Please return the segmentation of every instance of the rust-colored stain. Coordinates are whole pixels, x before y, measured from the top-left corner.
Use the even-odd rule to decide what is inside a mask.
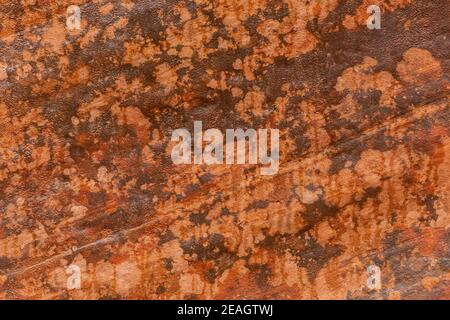
[[[446,0],[212,0],[108,1],[0,0],[0,299],[450,299],[450,23],[450,1]],[[259,175],[260,165],[175,165],[171,159],[173,129],[193,127],[194,121],[203,121],[203,129],[254,128],[276,128],[280,130],[280,168],[276,175]],[[367,6],[375,4],[381,8],[381,30],[367,28]],[[67,28],[67,9],[71,5],[80,6],[81,28]],[[370,265],[379,269],[380,286],[373,288],[368,282]],[[71,265],[80,268],[80,288],[70,286]]]

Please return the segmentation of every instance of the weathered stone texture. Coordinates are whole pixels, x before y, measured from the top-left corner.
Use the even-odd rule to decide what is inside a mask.
[[[103,299],[107,298],[188,299],[262,298],[267,299],[450,299],[450,77],[450,0],[282,0],[102,1],[0,0],[0,299]],[[204,128],[280,128],[281,166],[277,175],[261,176],[257,165],[174,165],[170,158],[172,129],[191,128],[196,120],[203,121]],[[377,3],[382,9],[382,30],[368,30],[366,7]],[[66,8],[73,3],[81,8],[81,30],[66,30]],[[66,268],[73,263],[81,267],[81,290],[68,290]],[[367,289],[367,266],[381,267],[382,290]]]

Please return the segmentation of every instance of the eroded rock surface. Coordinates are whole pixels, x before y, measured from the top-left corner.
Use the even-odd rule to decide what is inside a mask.
[[[450,81],[449,0],[340,0],[300,0],[84,1],[0,1],[0,299],[95,299],[106,298],[189,299],[361,299],[450,299]],[[193,121],[203,121],[204,128],[280,128],[281,168],[275,176],[260,176],[258,165],[174,165],[170,159],[172,129],[193,127]],[[382,7],[382,29],[370,30],[366,27],[367,7],[373,3]],[[81,29],[66,29],[66,9],[73,4],[81,8]],[[71,264],[81,269],[81,289],[68,290],[66,271]],[[377,265],[381,272],[381,289],[367,288],[367,267]]]

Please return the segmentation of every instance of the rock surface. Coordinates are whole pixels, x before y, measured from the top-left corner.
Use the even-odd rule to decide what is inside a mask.
[[[450,1],[390,0],[279,0],[106,1],[0,0],[0,299],[230,299],[450,299],[450,44]],[[281,170],[274,176],[260,176],[258,165],[174,165],[170,159],[172,129],[193,127],[193,121],[203,121],[204,128],[280,128]],[[368,5],[381,6],[381,30],[369,30],[366,25]],[[67,30],[67,9],[72,4],[81,8],[81,29]],[[67,269],[73,264],[81,270],[81,288],[69,289]],[[374,289],[367,286],[369,265],[380,269],[381,287]]]

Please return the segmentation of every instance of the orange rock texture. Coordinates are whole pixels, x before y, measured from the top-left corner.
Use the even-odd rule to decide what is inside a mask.
[[[198,0],[136,1],[75,0],[0,0],[0,299],[450,299],[450,2],[446,0]],[[194,121],[202,121],[204,129],[271,128],[280,129],[280,169],[274,176],[259,175],[260,165],[175,165],[171,159],[171,133],[177,128],[192,128]],[[366,24],[370,4],[381,8],[381,29],[369,29]],[[68,6],[80,7],[80,28],[67,28]],[[368,266],[378,266],[381,284],[376,289],[368,285]],[[68,287],[69,267],[75,265],[80,269],[80,287]]]

